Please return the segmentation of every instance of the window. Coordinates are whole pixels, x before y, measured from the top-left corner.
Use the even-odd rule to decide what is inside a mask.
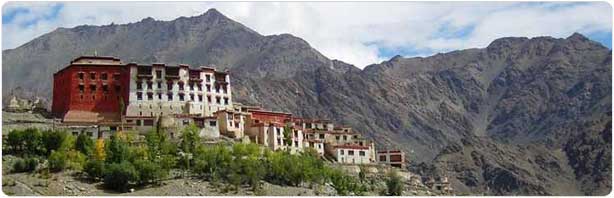
[[[147,126],[153,126],[153,120],[144,120],[144,125]]]
[[[216,125],[216,121],[210,121],[209,124],[210,126],[215,127]]]
[[[179,83],[179,90],[184,90],[184,84],[183,83]]]
[[[168,93],[167,95],[167,99],[168,101],[172,101],[173,99],[173,94],[172,93]],[[171,108],[172,110],[172,105]]]
[[[326,138],[325,137],[325,135],[323,134],[319,134],[319,138],[322,139]]]
[[[216,104],[221,104],[221,100],[220,102],[221,98],[220,97],[216,97]]]
[[[118,74],[114,74],[113,77],[114,80],[120,80],[120,75]]]
[[[102,81],[103,80],[107,80],[107,73],[102,73],[101,76]]]
[[[136,124],[137,126],[141,126],[141,120],[136,120]]]
[[[347,136],[345,134],[343,137],[343,140],[347,140]]]
[[[335,136],[336,140],[340,140],[340,136]]]
[[[204,76],[206,77],[206,82],[210,82],[211,78],[211,76],[209,75]]]
[[[194,101],[194,95],[192,94],[190,94],[190,100],[193,101]]]
[[[162,94],[158,94],[158,99],[161,100],[162,100]]]
[[[95,80],[96,78],[96,74],[93,72],[90,73],[90,78],[91,80]]]
[[[121,90],[121,89],[120,85],[115,85],[115,92],[119,93]]]
[[[294,141],[295,148],[296,147],[298,147],[298,141]]]
[[[281,139],[279,137],[277,140],[277,144],[279,145],[283,144],[281,142]]]
[[[183,124],[184,126],[189,125],[189,121],[187,120],[183,120]]]
[[[216,85],[215,90],[216,88],[216,93],[220,93],[220,87]]]
[[[207,96],[207,100],[210,104],[212,101],[211,100],[211,96]]]
[[[359,155],[361,156],[365,156],[365,154],[366,156],[365,151],[359,151]]]
[[[84,78],[84,73],[78,73],[78,76],[79,80],[83,80]]]
[[[161,78],[162,76],[162,71],[158,70],[156,70],[156,78]]]
[[[90,137],[94,136],[93,135],[93,132],[86,132],[86,135]]]
[[[83,93],[84,91],[84,85],[79,85],[78,87],[80,92]]]
[[[90,88],[91,92],[95,92],[96,90],[96,85],[90,85]]]
[[[146,94],[148,95],[148,100],[153,100],[153,94],[151,93]]]
[[[184,101],[184,95],[180,94],[179,96],[179,100],[182,101]]]
[[[202,86],[199,84],[197,85],[198,91],[202,91]]]
[[[171,82],[167,83],[167,88],[168,90],[172,90],[173,88],[173,84],[174,83]]]
[[[137,100],[142,100],[142,93],[138,92],[137,95]]]
[[[202,95],[198,95],[198,100],[200,103],[203,99],[202,100]]]
[[[223,89],[222,90],[225,95],[227,92],[226,86],[225,86],[221,88]]]
[[[152,89],[152,84],[154,83],[150,82],[147,82],[147,89]]]
[[[211,92],[211,86],[210,85],[206,85],[206,88],[207,92]]]
[[[189,85],[191,91],[195,90],[194,89],[194,85],[195,84],[191,83]]]
[[[161,81],[160,83],[159,81],[157,84],[157,89],[161,89],[162,85]]]
[[[141,90],[142,88],[142,82],[137,82],[137,90]]]
[[[229,101],[229,99],[228,98],[224,98],[224,105],[228,105]]]
[[[103,92],[107,93],[108,91],[108,85],[104,85],[102,86]]]
[[[353,150],[349,150],[348,153],[348,155],[352,155],[353,156],[354,155],[354,151]]]
[[[344,150],[340,150],[340,154],[343,155],[344,155]]]

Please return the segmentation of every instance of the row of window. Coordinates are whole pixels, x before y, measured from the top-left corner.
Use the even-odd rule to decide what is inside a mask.
[[[199,102],[203,102],[203,96],[198,94],[196,98],[194,94],[189,94],[189,101]],[[229,98],[225,97],[224,96],[223,101],[221,97],[216,97],[216,104],[221,105],[228,105],[229,103]],[[174,99],[172,92],[167,94],[167,100],[169,101],[173,101]],[[137,92],[137,100],[143,100],[143,93],[141,92]],[[147,100],[153,100],[154,96],[153,95],[155,94],[151,93],[147,93]],[[179,101],[185,101],[185,95],[181,94],[178,94]],[[158,100],[162,100],[162,95],[164,94],[159,93],[158,92],[157,97]],[[212,99],[211,96],[207,96],[207,102],[212,103]]]
[[[96,80],[97,78],[97,72],[90,72],[89,75],[89,79],[92,80]],[[100,75],[100,79],[103,80],[108,80],[108,75],[106,72],[102,72]],[[79,80],[84,80],[85,73],[84,72],[80,72],[76,74]],[[113,79],[115,80],[119,80],[120,78],[120,74],[116,73],[113,75]]]
[[[90,84],[89,87],[90,92],[94,93],[97,89],[97,85],[93,84]],[[119,85],[115,85],[114,87],[115,93],[118,93],[118,95],[121,91],[121,86]],[[105,84],[101,86],[104,93],[107,93],[109,90],[109,86]],[[82,93],[85,91],[85,85],[81,84],[77,86],[79,87],[78,88],[81,94]]]
[[[216,85],[215,87],[216,93],[222,93],[227,94],[227,90],[226,86],[222,86]],[[189,83],[189,87],[190,91],[194,91],[196,86],[197,91],[202,91],[202,87],[200,84],[196,84],[194,87],[194,83]],[[137,82],[136,85],[137,90],[143,90],[143,82]],[[173,82],[168,82],[166,86],[167,86],[167,90],[173,90]],[[153,86],[153,82],[148,82],[144,84],[148,85],[146,86],[148,87],[146,88],[151,90]],[[184,83],[178,83],[179,90],[185,90],[184,87]],[[162,89],[162,84],[161,82],[157,82],[157,89]],[[211,85],[207,84],[206,87],[207,92],[211,92]]]
[[[348,155],[353,156],[355,154],[354,151],[355,150],[348,150]],[[366,152],[364,151],[359,151],[359,156],[365,156],[366,154]],[[340,155],[345,155],[345,150],[341,149],[343,150],[340,150]]]
[[[162,79],[162,71],[160,70],[156,70],[155,73],[156,78],[160,79],[161,77]],[[209,74],[205,75],[206,82],[210,82],[211,80],[211,75],[207,75]],[[200,79],[200,75],[190,75],[190,78]],[[139,72],[137,73],[142,74],[148,75],[150,74],[145,74],[148,72]]]

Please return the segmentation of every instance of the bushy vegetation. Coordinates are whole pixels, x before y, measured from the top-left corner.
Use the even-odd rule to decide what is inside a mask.
[[[396,171],[397,170],[393,170],[389,172],[388,175],[386,182],[387,191],[387,195],[392,196],[401,196],[403,191],[403,184],[401,178]]]
[[[37,156],[48,161],[48,171],[72,170],[81,171],[94,180],[101,180],[106,188],[124,192],[133,187],[159,183],[169,177],[171,169],[182,169],[186,173],[217,183],[224,183],[235,190],[244,185],[250,186],[254,191],[259,191],[263,180],[274,184],[294,186],[311,186],[331,183],[339,195],[362,195],[366,188],[357,178],[325,164],[314,149],[298,154],[291,154],[287,151],[272,151],[255,144],[212,145],[206,146],[201,143],[197,127],[193,125],[183,129],[181,139],[177,142],[171,142],[164,131],[157,129],[146,134],[144,143],[135,143],[132,137],[125,132],[117,132],[106,140],[99,139],[95,141],[86,135],[72,136],[60,131],[50,131],[40,132],[35,129],[10,131],[6,139],[5,151],[24,157]],[[39,165],[35,158],[19,159],[13,169],[19,172],[31,172]]]

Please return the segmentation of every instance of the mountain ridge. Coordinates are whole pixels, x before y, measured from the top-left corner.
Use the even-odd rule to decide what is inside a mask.
[[[566,38],[540,37],[507,37],[494,40],[487,47],[458,50],[426,57],[405,58],[396,56],[387,61],[360,69],[353,65],[337,60],[331,60],[313,48],[303,39],[287,34],[264,36],[226,17],[217,10],[211,10],[201,15],[190,17],[181,17],[171,21],[157,21],[152,18],[129,24],[67,28],[46,34],[12,50],[3,50],[3,100],[12,88],[21,87],[31,92],[49,96],[50,85],[39,81],[49,81],[55,67],[61,67],[74,57],[97,50],[99,54],[116,56],[127,62],[205,65],[217,65],[219,69],[228,69],[232,76],[233,100],[249,104],[261,104],[268,109],[291,112],[297,116],[329,118],[340,124],[351,126],[376,141],[379,148],[400,148],[407,152],[411,161],[418,163],[424,162],[434,169],[448,173],[458,192],[505,194],[604,194],[611,188],[611,169],[599,163],[599,157],[611,158],[611,150],[598,148],[611,145],[610,139],[591,145],[595,139],[611,132],[606,126],[611,125],[611,50],[579,34],[573,34]],[[502,186],[492,185],[501,178],[507,178]],[[592,153],[581,158],[583,152]]]

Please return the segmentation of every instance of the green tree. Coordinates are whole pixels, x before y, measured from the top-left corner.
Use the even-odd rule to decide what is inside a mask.
[[[19,130],[11,130],[7,136],[6,141],[7,144],[11,153],[16,154],[20,153],[22,150],[24,142],[24,135],[23,131]]]
[[[52,151],[48,158],[49,168],[52,171],[60,171],[64,169],[67,165],[67,157],[65,152],[61,151],[54,151],[56,150]]]
[[[76,141],[75,146],[77,150],[87,156],[92,156],[95,148],[94,141],[88,136],[83,133],[82,133],[77,137]]]
[[[103,162],[105,161],[93,159],[95,160],[89,160],[86,164],[84,168],[84,170],[88,175],[90,177],[96,180],[103,178],[105,173],[105,163]]]
[[[27,155],[43,155],[46,153],[43,153],[42,149],[43,145],[42,140],[42,134],[38,129],[34,128],[29,128],[24,131],[23,130],[23,135],[22,139],[25,153]]]
[[[45,148],[45,151],[47,155],[51,154],[52,151],[56,151],[59,150],[65,140],[68,136],[66,132],[60,131],[47,131],[43,133],[42,140],[43,144]]]
[[[193,124],[188,125],[190,126],[184,128],[182,132],[181,145],[181,150],[185,153],[193,153],[196,149],[199,144],[200,146],[200,141],[199,130],[197,126]]]
[[[122,192],[126,192],[132,183],[139,181],[139,173],[132,164],[126,161],[123,161],[119,163],[112,163],[108,165],[105,171],[105,175],[103,181],[104,184],[107,188]]]
[[[117,134],[115,134],[110,137],[110,141],[106,141],[109,142],[105,146],[105,151],[106,157],[105,159],[107,163],[120,163],[129,159],[130,159],[130,150],[128,146],[128,144],[122,136]]]
[[[163,169],[162,168],[161,166],[156,163],[146,160],[137,160],[134,162],[134,166],[137,171],[138,171],[139,175],[139,184],[158,183],[164,178],[168,175],[168,171]]]
[[[394,196],[401,196],[403,191],[403,185],[401,177],[399,176],[397,171],[395,170],[393,170],[388,173],[386,182],[387,190],[387,195]]]

